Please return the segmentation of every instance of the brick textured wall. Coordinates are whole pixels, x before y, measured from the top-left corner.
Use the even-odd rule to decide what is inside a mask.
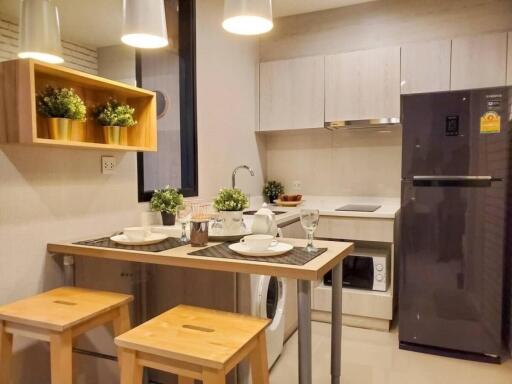
[[[63,65],[68,67],[74,69],[93,74],[98,74],[98,61],[96,49],[84,45],[62,40],[64,60],[65,60]],[[17,24],[0,15],[0,61],[16,59],[18,51],[18,41],[19,29]]]

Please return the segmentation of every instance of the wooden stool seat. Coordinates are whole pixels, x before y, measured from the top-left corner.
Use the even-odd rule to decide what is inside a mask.
[[[120,348],[121,384],[141,384],[143,366],[174,373],[180,376],[180,383],[191,383],[193,379],[201,380],[205,383],[225,383],[225,375],[243,359],[249,356],[255,384],[268,384],[268,371],[265,338],[265,329],[271,320],[183,305],[180,305],[115,338],[115,343]]]
[[[35,296],[17,301],[0,307],[0,384],[10,384],[9,369],[12,350],[12,335],[19,335],[43,341],[50,342],[52,373],[52,384],[72,384],[71,368],[72,339],[77,336],[95,327],[112,322],[114,327],[114,333],[118,335],[130,329],[130,324],[128,304],[133,300],[132,296],[123,294],[72,287],[61,287]]]

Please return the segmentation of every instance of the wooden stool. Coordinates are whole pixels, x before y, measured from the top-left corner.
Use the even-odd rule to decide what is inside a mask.
[[[72,339],[77,336],[91,329],[109,322],[113,323],[115,336],[130,330],[130,321],[128,305],[134,298],[129,295],[70,287],[62,287],[0,307],[0,384],[10,384],[10,363],[12,352],[13,335],[19,335],[48,342],[50,343],[51,363],[51,384],[72,384]]]
[[[193,384],[194,379],[202,380],[204,384],[224,384],[226,374],[245,358],[249,356],[254,384],[269,384],[265,332],[270,320],[188,306],[180,305],[115,338],[115,342],[119,349],[121,376],[121,384],[141,384],[144,366],[178,375],[180,384]]]

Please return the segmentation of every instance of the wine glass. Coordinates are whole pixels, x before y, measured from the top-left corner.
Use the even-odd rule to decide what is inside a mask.
[[[319,219],[319,210],[315,209],[301,209],[300,214],[300,218],[301,224],[307,234],[308,243],[305,249],[308,252],[317,252],[318,248],[314,247],[313,243],[314,233],[318,225]]]
[[[188,243],[188,238],[186,234],[186,226],[190,223],[192,212],[192,207],[188,204],[183,204],[178,210],[177,214],[178,220],[181,224],[182,231],[181,233],[180,242],[184,243]]]

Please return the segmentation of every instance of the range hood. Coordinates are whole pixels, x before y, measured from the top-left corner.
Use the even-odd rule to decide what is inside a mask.
[[[400,118],[380,118],[378,119],[354,120],[337,121],[327,122],[324,123],[324,128],[331,130],[344,129],[369,128],[381,128],[385,126],[400,124]]]

